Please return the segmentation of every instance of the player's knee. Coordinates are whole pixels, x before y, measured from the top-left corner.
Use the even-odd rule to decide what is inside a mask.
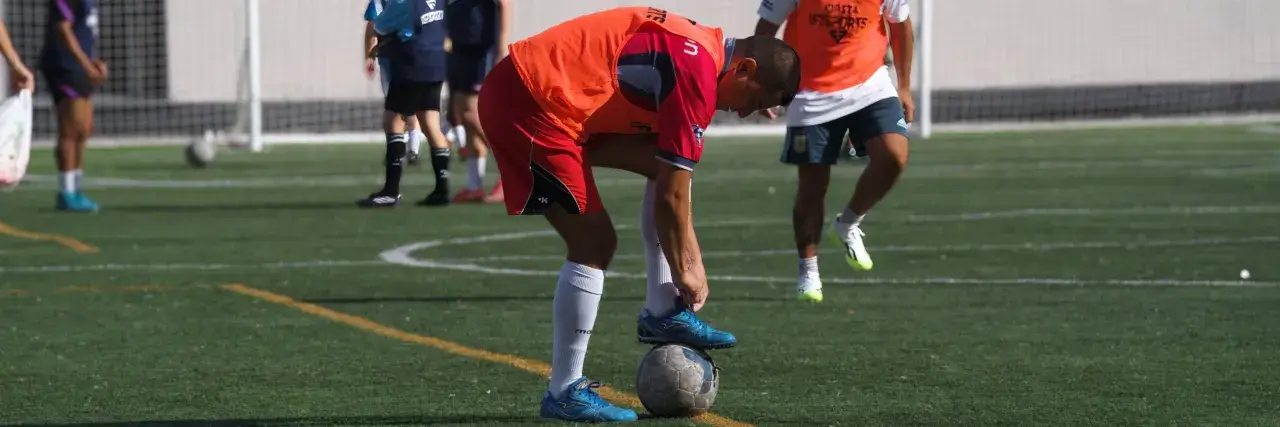
[[[594,266],[601,269],[607,269],[612,260],[617,247],[617,234],[610,226],[606,229],[596,230],[591,233],[584,233],[574,242],[566,242],[568,247],[568,259],[581,264]]]
[[[908,140],[905,136],[898,134],[887,134],[873,139],[868,145],[870,160],[882,168],[900,172],[905,169],[909,158]]]

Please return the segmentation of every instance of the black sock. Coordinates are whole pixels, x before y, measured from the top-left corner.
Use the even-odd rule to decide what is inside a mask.
[[[433,169],[435,173],[436,181],[436,185],[435,192],[449,192],[449,182],[450,176],[449,171],[449,167],[451,152],[449,148],[431,148],[431,161]]]
[[[388,194],[399,194],[400,191],[399,186],[403,169],[403,162],[406,150],[406,145],[404,133],[387,133],[386,138],[387,142],[385,158],[386,167],[385,174],[385,184],[382,192]]]

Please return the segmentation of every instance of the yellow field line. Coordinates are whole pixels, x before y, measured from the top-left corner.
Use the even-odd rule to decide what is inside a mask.
[[[68,236],[52,234],[32,232],[15,228],[0,221],[0,234],[8,235],[16,238],[43,241],[52,241],[69,248],[79,253],[99,253],[99,248]]]
[[[352,326],[356,328],[397,340],[422,345],[460,356],[511,366],[549,379],[551,368],[547,363],[508,354],[497,353],[469,347],[443,339],[411,333],[378,323],[365,318],[336,311],[314,304],[298,301],[286,296],[240,284],[221,285],[224,289],[273,303],[293,308],[309,314]],[[599,394],[610,401],[635,408],[642,407],[639,398],[634,395],[606,387],[598,389]],[[752,425],[709,413],[693,418],[695,422],[716,427],[753,427]]]

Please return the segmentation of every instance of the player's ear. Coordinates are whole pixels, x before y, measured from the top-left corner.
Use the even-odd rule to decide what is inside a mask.
[[[757,70],[758,64],[753,58],[744,58],[737,64],[735,72],[739,77],[754,78]]]

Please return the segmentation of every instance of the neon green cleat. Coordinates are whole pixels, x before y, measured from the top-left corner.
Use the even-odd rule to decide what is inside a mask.
[[[801,301],[811,302],[815,303],[819,303],[823,301],[823,294],[821,289],[814,289],[816,290],[799,291],[797,294],[797,299]]]
[[[863,243],[863,237],[865,234],[856,226],[842,223],[838,215],[830,229],[830,236],[844,247],[845,259],[848,265],[855,270],[868,271],[872,269],[874,264],[866,250]]]

